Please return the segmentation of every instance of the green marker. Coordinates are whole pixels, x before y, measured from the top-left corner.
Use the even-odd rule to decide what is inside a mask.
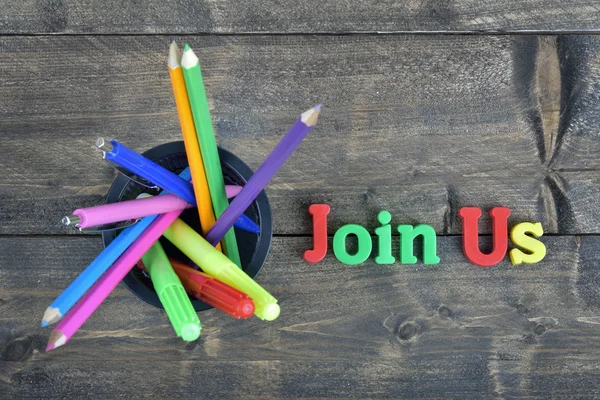
[[[153,283],[155,290],[176,333],[185,341],[195,341],[199,336],[201,331],[201,327],[199,319],[182,284],[173,269],[160,243],[156,242],[146,253],[141,259]]]
[[[198,58],[186,43],[181,61],[185,83],[195,126],[211,198],[215,215],[217,220],[229,205],[226,194],[224,181],[213,127]],[[225,254],[241,269],[241,264],[234,230],[232,227],[224,236],[222,242]]]
[[[245,273],[223,254],[216,249],[181,219],[177,219],[164,233],[165,237],[202,269],[206,273],[222,282],[231,286],[247,294],[255,302],[255,315],[261,319],[270,321],[275,319],[279,316],[280,310],[277,300]]]

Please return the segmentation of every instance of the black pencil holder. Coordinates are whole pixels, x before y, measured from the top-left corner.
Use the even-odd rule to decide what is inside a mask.
[[[260,230],[258,234],[246,232],[235,228],[236,237],[243,271],[254,279],[262,267],[268,254],[272,237],[272,222],[270,206],[266,195],[263,190],[244,214],[260,226]],[[183,140],[160,145],[143,153],[144,156],[178,175],[188,165],[184,144]],[[219,153],[225,184],[244,186],[253,173],[249,167],[233,154],[219,147]],[[134,267],[123,280],[124,285],[142,300],[156,307],[163,308],[150,279],[140,268]],[[154,195],[158,194],[158,190],[150,189],[123,175],[118,175],[108,192],[106,203],[135,199],[141,193],[146,192]],[[184,211],[179,217],[201,234],[201,229],[197,209],[191,208]],[[168,256],[186,263],[191,261],[165,238],[161,237],[160,242]],[[190,296],[192,304],[197,312],[213,308],[207,304]],[[120,231],[106,231],[102,234],[104,246],[108,246]]]

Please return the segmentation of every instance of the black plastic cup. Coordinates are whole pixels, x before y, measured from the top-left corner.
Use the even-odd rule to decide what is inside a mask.
[[[268,254],[272,237],[272,220],[270,206],[265,192],[263,190],[244,214],[250,218],[259,225],[261,231],[257,234],[248,232],[235,228],[236,237],[243,270],[253,279],[257,276],[265,261]],[[184,142],[178,141],[157,146],[143,153],[144,156],[171,171],[178,174],[188,166]],[[123,280],[124,285],[141,299],[157,308],[163,308],[150,279],[147,274],[138,267],[134,267]],[[232,185],[244,185],[252,175],[253,171],[237,157],[228,151],[218,148],[225,184]],[[106,203],[110,203],[133,199],[142,193],[158,194],[158,190],[151,189],[123,175],[118,175],[108,192]],[[161,237],[160,241],[167,255],[185,263],[191,263],[189,259],[165,238]],[[184,211],[180,217],[197,232],[202,233],[201,229],[197,209],[191,208]],[[120,231],[104,231],[102,235],[105,248],[115,238]],[[197,312],[213,308],[207,304],[190,296],[192,304]]]

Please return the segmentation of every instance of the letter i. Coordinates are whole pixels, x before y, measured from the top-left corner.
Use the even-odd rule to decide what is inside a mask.
[[[382,210],[378,215],[378,221],[382,226],[375,229],[374,231],[378,237],[378,242],[379,254],[375,258],[375,262],[378,264],[392,264],[396,261],[392,254],[391,244],[392,240],[391,231],[392,231],[390,223],[392,216],[388,211]]]
[[[309,250],[305,251],[303,257],[306,262],[314,264],[320,262],[326,255],[328,245],[327,240],[327,216],[330,211],[330,206],[326,204],[312,204],[307,211],[313,216],[313,250]]]

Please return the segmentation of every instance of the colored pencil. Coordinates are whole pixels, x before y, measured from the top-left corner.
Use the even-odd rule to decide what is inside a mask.
[[[48,351],[65,344],[112,291],[138,261],[160,237],[171,224],[176,220],[183,210],[179,210],[159,215],[152,223],[100,278],[87,292],[64,318],[58,323],[50,337],[46,351]],[[214,252],[220,253],[213,248]]]
[[[212,205],[208,184],[195,127],[185,83],[182,69],[180,64],[181,54],[177,45],[174,40],[169,47],[168,67],[173,90],[189,166],[191,171],[196,201],[202,230],[205,235],[213,225],[216,220]],[[218,243],[215,247],[221,252],[221,247]]]
[[[237,220],[251,204],[306,136],[316,124],[320,112],[321,104],[304,112],[298,119],[244,186],[240,192],[225,211],[220,215],[215,224],[205,236],[206,240],[212,244],[220,242],[222,237],[228,232]]]
[[[57,322],[63,317],[88,290],[126,250],[133,243],[139,238],[159,215],[153,215],[144,218],[137,223],[123,230],[89,265],[58,297],[45,311],[41,325],[44,326]],[[190,173],[188,167],[178,175],[187,181],[190,179]],[[165,190],[160,196],[168,194]]]
[[[186,43],[181,61],[185,83],[202,156],[214,212],[218,219],[229,205],[225,192],[225,186],[213,127],[198,58]],[[222,242],[225,254],[241,269],[241,264],[234,229],[229,229],[222,237]]]

